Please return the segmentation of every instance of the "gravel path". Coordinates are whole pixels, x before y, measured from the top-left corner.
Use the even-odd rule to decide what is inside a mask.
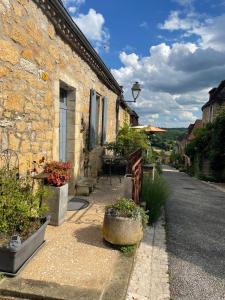
[[[170,281],[171,297],[172,300],[182,299],[207,300],[225,300],[225,193],[214,188],[202,182],[183,173],[180,173],[169,167],[164,167],[164,174],[170,185],[173,192],[167,204],[168,236],[168,246]]]

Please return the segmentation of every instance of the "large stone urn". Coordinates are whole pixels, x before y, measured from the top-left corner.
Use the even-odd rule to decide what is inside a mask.
[[[50,223],[48,224],[52,225],[57,226],[61,225],[64,221],[65,219],[65,215],[67,211],[68,201],[68,183],[67,183],[62,186],[58,187],[52,186],[48,187],[50,188],[50,196],[48,196],[45,200],[45,202],[48,207],[48,212],[51,216]]]
[[[134,245],[140,242],[140,241],[143,237],[143,227],[141,218],[133,219],[135,218],[129,218],[114,216],[111,215],[106,212],[104,217],[103,228],[103,235],[104,239],[112,244],[117,245]]]

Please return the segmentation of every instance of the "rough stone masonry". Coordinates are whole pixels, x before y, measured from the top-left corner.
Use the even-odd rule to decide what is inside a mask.
[[[19,154],[20,172],[23,173],[30,169],[33,161],[38,160],[44,156],[47,160],[59,160],[59,91],[62,84],[68,88],[70,92],[68,119],[68,158],[73,164],[75,178],[83,172],[83,165],[85,158],[86,143],[89,121],[90,89],[94,89],[100,97],[108,97],[107,126],[107,141],[114,141],[116,132],[116,100],[118,95],[105,85],[85,61],[57,34],[53,25],[38,6],[31,0],[1,0],[0,7],[0,126],[0,151],[9,148],[15,150]],[[92,166],[92,172],[96,173],[100,164],[101,145],[97,145],[89,156]],[[100,113],[102,109],[102,103],[100,102]],[[82,131],[81,125],[84,127]]]

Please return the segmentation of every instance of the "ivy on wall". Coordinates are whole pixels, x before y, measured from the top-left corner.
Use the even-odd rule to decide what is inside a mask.
[[[210,165],[214,179],[218,181],[225,181],[225,108],[219,112],[219,113],[215,119],[212,123],[208,123],[204,128],[198,129],[195,132],[195,138],[192,142],[187,145],[186,153],[192,160],[194,162],[198,160],[201,169],[201,164],[204,159],[210,160]]]

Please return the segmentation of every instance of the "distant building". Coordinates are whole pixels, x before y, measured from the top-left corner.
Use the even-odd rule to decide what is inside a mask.
[[[190,166],[191,162],[189,157],[185,154],[187,145],[195,138],[195,133],[196,129],[202,128],[203,126],[202,120],[201,119],[197,119],[194,123],[189,125],[187,131],[187,133],[178,138],[176,145],[176,151],[182,158],[183,162],[186,166]]]
[[[209,98],[208,102],[203,105],[202,110],[203,113],[202,118],[203,124],[205,124],[209,122],[212,122],[217,114],[221,109],[223,107],[225,107],[225,80],[223,80],[219,85],[217,88],[214,88],[209,91]]]
[[[119,127],[123,127],[124,124],[127,124],[131,126],[135,126],[139,125],[139,117],[137,113],[133,110],[131,108],[125,101],[123,97],[121,97],[119,104],[120,109],[119,110],[118,121],[118,125]]]
[[[189,125],[188,129],[187,140],[187,144],[192,141],[195,137],[195,133],[196,129],[202,128],[203,127],[203,123],[201,119],[197,119],[195,122],[195,123]]]

